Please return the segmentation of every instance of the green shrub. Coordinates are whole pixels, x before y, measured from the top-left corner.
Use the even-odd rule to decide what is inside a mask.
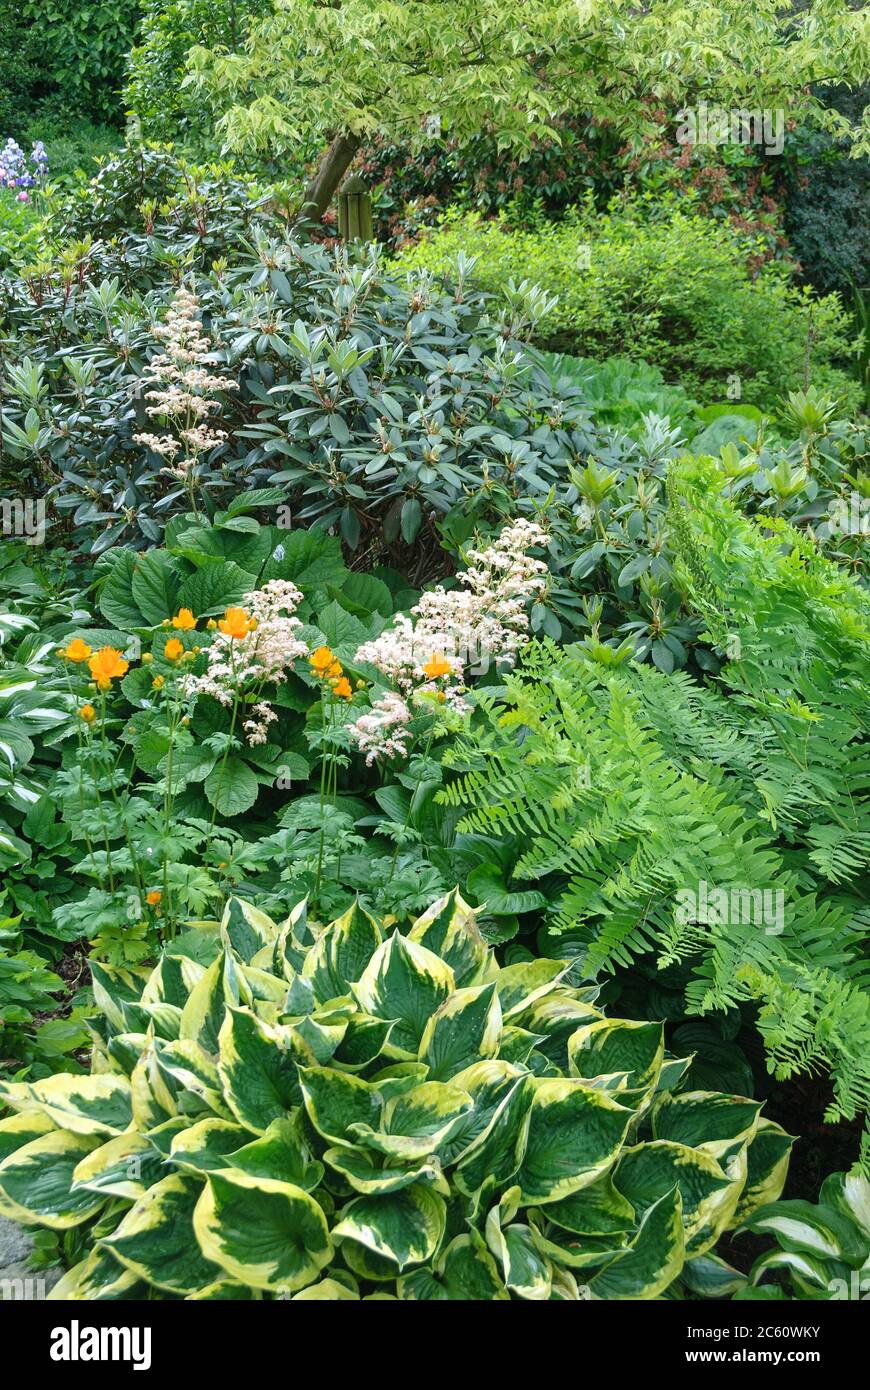
[[[742,1279],[712,1253],[718,1236],[782,1190],[791,1139],[760,1115],[761,1104],[741,1097],[678,1089],[689,1060],[665,1054],[662,1025],[608,1019],[594,1005],[597,987],[577,984],[564,962],[537,960],[500,968],[457,892],[435,901],[406,935],[391,933],[357,906],[326,928],[307,921],[303,902],[280,927],[252,905],[231,898],[219,924],[202,923],[148,974],[96,968],[93,1074],[0,1086],[0,1097],[18,1113],[0,1123],[0,1187],[5,1211],[28,1224],[77,1233],[83,1257],[51,1295],[56,1298],[171,1296],[200,1299],[293,1295],[311,1299],[653,1299],[687,1285],[718,1292]]]
[[[837,294],[820,298],[794,285],[778,263],[761,263],[752,272],[746,258],[754,253],[763,262],[764,238],[748,243],[723,224],[666,201],[659,204],[643,203],[598,217],[588,208],[575,210],[561,222],[536,226],[533,230],[511,229],[504,220],[486,222],[476,215],[449,215],[440,229],[398,255],[396,265],[454,278],[457,254],[475,258],[473,277],[492,292],[529,279],[559,300],[538,325],[536,339],[543,347],[587,357],[629,356],[651,361],[665,377],[702,402],[724,398],[730,378],[739,377],[743,397],[770,412],[785,391],[801,387],[804,377],[808,332],[811,326],[810,379],[815,386],[839,394],[848,410],[861,404],[860,387],[843,371],[856,346],[850,322]]]
[[[120,123],[122,112],[119,92],[138,14],[138,0],[113,0],[110,4],[95,0],[24,0],[20,3],[0,0],[0,33],[4,34],[0,57],[0,129],[20,130],[21,124],[47,103],[80,115],[86,111],[90,119]]]

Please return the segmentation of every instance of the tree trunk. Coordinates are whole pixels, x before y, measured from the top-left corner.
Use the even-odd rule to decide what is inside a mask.
[[[350,165],[361,144],[360,139],[353,135],[340,133],[333,140],[321,159],[316,175],[306,190],[303,216],[306,220],[317,221],[322,219],[346,171]]]

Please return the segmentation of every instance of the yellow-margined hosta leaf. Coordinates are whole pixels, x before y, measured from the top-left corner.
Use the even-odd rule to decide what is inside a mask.
[[[264,1132],[273,1120],[281,1117],[300,1100],[296,1063],[287,1031],[269,1027],[246,1008],[229,1008],[221,1029],[219,1043],[219,1070],[227,1102],[240,1123],[257,1132]]]
[[[732,1218],[742,1185],[730,1180],[717,1161],[706,1151],[667,1141],[658,1140],[624,1149],[614,1175],[615,1183],[641,1217],[651,1204],[676,1185],[680,1190],[687,1255],[702,1255],[713,1245]]]
[[[354,1190],[364,1195],[378,1195],[399,1190],[418,1182],[429,1182],[445,1196],[450,1196],[450,1188],[437,1161],[418,1161],[408,1165],[383,1167],[384,1160],[371,1151],[347,1148],[331,1148],[324,1151],[324,1160],[331,1168],[340,1173]]]
[[[104,1203],[105,1198],[84,1189],[73,1190],[73,1173],[78,1163],[101,1142],[97,1136],[55,1130],[30,1141],[6,1157],[0,1165],[0,1189],[4,1212],[23,1224],[40,1224],[56,1230],[64,1230],[79,1225],[95,1214]]]
[[[655,1023],[602,1019],[577,1029],[568,1040],[568,1058],[571,1075],[588,1080],[606,1074],[628,1072],[627,1085],[630,1089],[654,1087],[658,1079],[664,1053],[663,1025]]]
[[[516,1175],[522,1163],[528,1142],[529,1120],[534,1094],[532,1077],[523,1075],[501,1091],[485,1129],[464,1151],[454,1173],[454,1181],[461,1192],[472,1199],[472,1210],[475,1215],[488,1194]],[[460,1076],[469,1076],[467,1071]]]
[[[403,1275],[397,1282],[397,1289],[400,1299],[407,1301],[507,1301],[510,1296],[500,1277],[497,1265],[479,1232],[473,1230],[466,1234],[457,1236],[432,1266]]]
[[[396,933],[377,949],[360,979],[353,987],[353,992],[364,1012],[382,1019],[395,1021],[395,1027],[385,1047],[385,1054],[400,1060],[412,1060],[416,1058],[424,1030],[432,1014],[454,989],[453,971],[442,959],[421,945]]]
[[[619,1104],[605,1092],[591,1089],[580,1081],[557,1078],[536,1078],[533,1083],[533,1099],[529,1118],[528,1137],[518,1178],[526,1205],[554,1201],[580,1189],[593,1181],[613,1162],[621,1147],[634,1112]]]
[[[278,1292],[294,1292],[313,1282],[322,1268],[332,1260],[333,1251],[322,1207],[302,1189],[292,1184],[252,1176],[239,1172],[212,1173],[197,1207],[194,1222],[197,1237],[205,1254],[235,1279],[253,1287]]]
[[[539,999],[549,994],[559,981],[571,968],[571,962],[557,961],[541,958],[530,961],[525,961],[501,968],[496,979],[503,1016],[506,1021],[521,1013]]]
[[[446,962],[451,968],[456,984],[463,987],[481,982],[487,974],[494,976],[496,972],[494,959],[477,925],[474,912],[461,896],[457,888],[431,905],[415,922],[408,935],[408,939],[425,947]]]
[[[428,1021],[421,1039],[419,1056],[428,1066],[432,1080],[447,1080],[478,1060],[497,1056],[501,1029],[501,1010],[495,984],[490,984],[459,989],[448,996]]]
[[[440,1245],[446,1222],[446,1207],[443,1199],[428,1186],[416,1184],[396,1192],[380,1196],[365,1196],[352,1200],[344,1209],[342,1220],[333,1228],[332,1237],[344,1244],[360,1245],[367,1251],[394,1266],[393,1275],[409,1266],[430,1260]]]
[[[103,1239],[100,1244],[131,1270],[155,1287],[182,1294],[191,1293],[217,1279],[220,1271],[202,1252],[194,1234],[193,1217],[202,1189],[202,1183],[189,1175],[176,1173],[162,1179],[135,1203],[112,1235]]]
[[[106,1301],[140,1299],[147,1296],[147,1285],[133,1272],[117,1261],[105,1250],[93,1249],[86,1258],[68,1271],[47,1295],[48,1300],[63,1301]]]
[[[361,1070],[375,1060],[383,1052],[394,1026],[392,1022],[385,1021],[357,1012],[348,1019],[344,1035],[334,1053],[334,1062],[343,1069],[351,1071]]]
[[[795,1140],[779,1124],[761,1116],[747,1154],[747,1175],[740,1198],[729,1225],[735,1227],[741,1224],[758,1208],[779,1198],[785,1185],[791,1148]]]
[[[262,1137],[250,1142],[243,1141],[243,1146],[233,1152],[230,1163],[233,1168],[253,1176],[289,1182],[308,1191],[313,1191],[323,1179],[323,1165],[312,1157],[305,1135],[301,1109],[297,1109],[284,1118],[274,1120]]]
[[[293,1295],[291,1301],[359,1301],[359,1293],[353,1291],[345,1285],[333,1279],[325,1279],[316,1284],[312,1285]]]
[[[123,1132],[130,1124],[132,1116],[131,1085],[125,1077],[111,1074],[92,1076],[78,1076],[60,1073],[33,1083],[24,1083],[28,1090],[21,1095],[25,1103],[20,1108],[29,1109],[36,1106],[58,1126],[75,1134],[108,1136]],[[3,1096],[13,1108],[19,1109],[18,1098]]]
[[[163,1155],[142,1135],[130,1132],[115,1137],[89,1153],[79,1162],[74,1171],[72,1190],[86,1189],[99,1195],[135,1200],[164,1175]]]
[[[129,1007],[137,1007],[149,972],[108,966],[92,960],[90,967],[94,999],[100,1012],[107,1018],[115,1032],[137,1031],[129,1022]]]
[[[446,1163],[459,1162],[469,1154],[473,1146],[480,1141],[493,1121],[499,1107],[521,1077],[529,1075],[525,1069],[501,1058],[475,1062],[454,1076],[451,1084],[473,1097],[474,1106],[442,1149],[441,1158]]]
[[[155,1045],[155,1062],[161,1077],[177,1108],[185,1113],[211,1112],[220,1118],[231,1119],[230,1112],[223,1098],[221,1081],[216,1064],[200,1045],[190,1039]]]
[[[376,1131],[367,1123],[354,1123],[350,1128],[350,1135],[363,1145],[385,1155],[408,1161],[426,1157],[436,1152],[442,1143],[446,1143],[473,1107],[472,1098],[465,1092],[450,1084],[432,1081],[422,1085],[389,1101],[385,1108],[380,1129]]]
[[[151,1004],[162,1002],[183,1009],[190,994],[205,972],[204,967],[194,960],[182,955],[164,955],[160,962],[152,972],[145,986],[141,999],[141,1004]]]
[[[226,905],[220,926],[221,940],[228,946],[248,965],[263,947],[273,948],[279,936],[279,928],[268,915],[250,903],[231,896]]]
[[[650,1300],[658,1297],[680,1273],[684,1259],[684,1240],[679,1189],[675,1187],[646,1210],[637,1234],[623,1252],[589,1281],[589,1287],[594,1298],[605,1300]]]
[[[693,1147],[703,1145],[715,1151],[715,1157],[721,1157],[722,1145],[726,1152],[753,1138],[761,1109],[761,1103],[746,1098],[712,1092],[692,1091],[675,1094],[664,1094],[656,1104],[652,1114],[653,1133],[656,1138],[667,1139]]]
[[[250,1131],[235,1123],[216,1118],[206,1118],[189,1127],[174,1133],[171,1140],[170,1155],[173,1164],[185,1171],[201,1175],[230,1166],[227,1156],[246,1144],[250,1138]]]
[[[0,1121],[0,1162],[25,1144],[54,1130],[56,1126],[49,1116],[41,1111],[27,1110]]]
[[[180,1038],[194,1040],[210,1055],[217,1055],[219,1045],[218,1040],[220,1029],[224,1020],[227,1001],[224,986],[224,956],[219,956],[202,975],[192,990],[182,1011],[179,1034]]]
[[[341,1073],[329,1068],[299,1066],[299,1078],[305,1108],[311,1122],[320,1135],[332,1144],[354,1146],[356,1141],[351,1127],[360,1124],[376,1127],[379,1123],[384,1104],[383,1097],[375,1085],[348,1074]]]
[[[538,999],[513,1017],[512,1022],[534,1033],[542,1035],[545,1040],[538,1044],[537,1050],[564,1073],[568,1070],[567,1044],[570,1037],[578,1028],[601,1018],[601,1011],[575,997],[572,991],[558,988]]]
[[[486,1220],[486,1241],[496,1260],[507,1288],[521,1298],[532,1301],[543,1301],[549,1299],[552,1287],[552,1265],[546,1255],[535,1245],[529,1225],[511,1222],[510,1215],[517,1189],[512,1189],[490,1212]]]
[[[383,938],[380,928],[371,916],[355,902],[343,915],[327,927],[307,955],[303,969],[303,976],[312,980],[318,1002],[337,998],[346,994],[351,983],[360,979]]]
[[[574,1234],[598,1237],[608,1237],[633,1232],[640,1220],[630,1202],[614,1185],[612,1171],[607,1171],[594,1182],[565,1198],[546,1205],[542,1213],[547,1220]]]

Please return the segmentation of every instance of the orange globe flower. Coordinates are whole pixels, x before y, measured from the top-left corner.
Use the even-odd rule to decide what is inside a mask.
[[[71,662],[78,663],[86,661],[92,654],[92,647],[87,644],[81,637],[74,637],[65,649],[60,649],[59,655]]]
[[[172,618],[172,626],[177,630],[195,630],[198,621],[190,608],[183,607],[179,609],[178,613]]]
[[[96,717],[96,711],[92,704],[87,703],[78,710],[79,717],[87,724],[92,723]]]
[[[129,669],[129,664],[117,649],[108,646],[102,648],[94,655],[90,657],[88,663],[91,674],[100,690],[107,691],[111,688],[112,680],[122,678]]]
[[[152,688],[159,691],[164,685],[164,677],[161,675],[157,675],[152,681]]]
[[[237,640],[244,639],[253,628],[254,624],[250,616],[242,607],[231,607],[226,609],[224,618],[218,621],[218,627],[226,635]]]
[[[314,651],[309,659],[309,663],[314,673],[318,678],[323,679],[330,673],[333,666],[337,664],[330,648],[326,646],[321,646]],[[339,664],[339,673],[341,668]]]
[[[434,653],[429,661],[422,668],[424,673],[429,680],[433,680],[452,673],[452,668],[450,664],[444,657],[442,653]]]
[[[174,662],[178,660],[184,653],[184,647],[182,642],[177,638],[171,638],[166,641],[164,648],[164,655],[167,660]]]
[[[162,895],[160,890],[153,889],[149,891],[146,896],[146,902],[151,906],[156,906],[160,903]]]
[[[334,682],[333,687],[334,692],[337,697],[347,700],[352,699],[352,689],[350,684],[346,677],[343,677]]]

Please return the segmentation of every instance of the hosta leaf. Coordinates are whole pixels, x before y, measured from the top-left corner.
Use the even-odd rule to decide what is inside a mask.
[[[141,1299],[147,1296],[147,1287],[145,1283],[103,1249],[93,1249],[87,1258],[67,1271],[47,1295],[48,1300],[63,1301],[108,1301]]]
[[[786,1179],[791,1148],[795,1140],[776,1123],[762,1116],[759,1121],[747,1154],[747,1177],[730,1224],[734,1226],[740,1225],[760,1206],[773,1202],[781,1195]],[[825,1200],[824,1189],[820,1197]]]
[[[258,952],[264,948],[274,949],[280,931],[270,917],[252,904],[232,896],[227,902],[220,925],[221,938],[244,962],[250,963]]]
[[[870,1241],[870,1182],[861,1172],[854,1171],[846,1173],[834,1173],[825,1178],[820,1190],[820,1203],[836,1211],[859,1228]],[[770,1121],[762,1120],[752,1147],[762,1138],[762,1130],[768,1140],[774,1140],[773,1132],[779,1128]],[[750,1148],[750,1177],[753,1171],[752,1160],[752,1148]],[[768,1202],[775,1197],[767,1197]]]
[[[60,1073],[34,1083],[27,1083],[20,1107],[16,1100],[9,1098],[9,1103],[17,1108],[39,1107],[57,1125],[76,1134],[107,1136],[120,1133],[129,1127],[132,1115],[130,1082],[124,1077],[113,1075],[76,1076]]]
[[[261,1138],[246,1143],[232,1154],[231,1167],[252,1176],[291,1183],[311,1192],[323,1178],[323,1165],[312,1158],[305,1138],[301,1110],[293,1111],[288,1117],[275,1120]]]
[[[163,1156],[145,1137],[133,1131],[115,1137],[86,1155],[78,1164],[73,1173],[73,1190],[83,1188],[100,1195],[136,1200],[164,1174]]]
[[[290,1107],[299,1103],[300,1095],[295,1062],[286,1033],[265,1023],[248,1009],[230,1007],[220,1032],[219,1043],[219,1071],[227,1103],[240,1123],[257,1132],[264,1132],[275,1119],[282,1118]]]
[[[322,1207],[307,1193],[295,1185],[234,1171],[212,1174],[197,1206],[194,1219],[195,1233],[206,1256],[243,1284],[277,1292],[293,1292],[313,1282],[322,1268],[332,1260],[333,1251]]]
[[[402,1277],[397,1284],[399,1297],[405,1300],[505,1301],[509,1299],[509,1294],[500,1277],[496,1263],[479,1233],[473,1229],[469,1234],[459,1235],[453,1240],[433,1267],[413,1272]]]
[[[381,1153],[408,1161],[425,1157],[435,1152],[441,1144],[447,1141],[473,1106],[472,1097],[455,1086],[433,1080],[394,1098],[386,1106],[380,1131],[376,1133],[368,1123],[352,1125],[351,1132],[361,1143]]]
[[[599,1020],[578,1029],[568,1040],[568,1058],[571,1075],[589,1080],[600,1075],[621,1072],[628,1072],[627,1083],[629,1088],[642,1088],[654,1086],[660,1072],[664,1050],[663,1026],[659,1024],[619,1020]]]
[[[639,1219],[632,1205],[614,1185],[612,1172],[608,1171],[594,1182],[565,1198],[547,1205],[545,1211],[547,1219],[570,1233],[588,1236],[611,1236],[623,1234],[635,1230]]]
[[[317,999],[322,1002],[347,994],[350,985],[361,977],[383,939],[379,926],[370,915],[355,902],[343,915],[326,928],[311,951],[307,954],[302,975],[312,981]]]
[[[383,1098],[374,1086],[353,1076],[322,1067],[299,1067],[299,1076],[306,1113],[319,1134],[333,1144],[353,1146],[354,1142],[351,1126],[361,1124],[377,1126],[382,1112]]]
[[[361,1009],[371,1015],[387,1020],[395,1020],[396,1026],[385,1048],[387,1055],[410,1060],[416,1057],[424,1029],[430,1017],[454,988],[454,977],[451,968],[438,956],[417,942],[396,933],[376,950],[362,976],[352,989]]]
[[[651,1204],[677,1185],[680,1192],[687,1255],[700,1255],[710,1249],[732,1218],[741,1189],[740,1184],[729,1179],[718,1163],[707,1151],[660,1140],[625,1149],[613,1177],[615,1183],[641,1217]]]
[[[497,979],[499,996],[505,1021],[520,1013],[537,999],[549,993],[556,983],[571,967],[563,961],[556,961],[540,958],[530,961],[517,963],[500,969]]]
[[[77,1165],[100,1142],[97,1136],[71,1133],[56,1130],[28,1142],[6,1157],[0,1165],[0,1194],[5,1214],[26,1225],[38,1224],[61,1230],[76,1226],[87,1220],[103,1205],[104,1197],[84,1189],[72,1190],[73,1173]]]
[[[228,1155],[233,1153],[249,1140],[250,1132],[241,1126],[225,1120],[209,1117],[173,1134],[170,1149],[171,1160],[177,1167],[194,1174],[203,1174],[229,1166]]]
[[[488,1244],[495,1255],[507,1288],[521,1298],[534,1301],[549,1300],[552,1288],[552,1266],[550,1260],[535,1246],[530,1228],[522,1223],[513,1223],[503,1228],[498,1221],[499,1208],[495,1207],[487,1219],[486,1226]]]
[[[840,1260],[853,1267],[859,1267],[868,1257],[868,1240],[856,1225],[833,1208],[798,1200],[776,1202],[756,1210],[743,1225],[742,1230],[774,1235],[786,1251],[805,1253],[817,1258]],[[4,1169],[0,1166],[0,1183]]]
[[[693,1147],[700,1145],[730,1144],[750,1139],[754,1133],[762,1104],[745,1098],[710,1092],[691,1091],[675,1095],[669,1094],[663,1096],[653,1112],[653,1131],[656,1138],[667,1139]]]
[[[529,1121],[528,1139],[518,1179],[526,1205],[560,1199],[594,1181],[615,1160],[634,1112],[617,1103],[604,1092],[591,1089],[578,1081],[554,1078],[536,1079]]]
[[[421,1181],[438,1184],[442,1181],[440,1165],[430,1161],[417,1161],[405,1167],[382,1167],[374,1153],[360,1149],[346,1147],[327,1149],[324,1154],[324,1160],[332,1169],[341,1174],[355,1191],[369,1195],[378,1195],[396,1191]],[[449,1195],[449,1188],[439,1187],[445,1195]]]
[[[682,1269],[684,1257],[684,1242],[679,1189],[675,1188],[648,1208],[637,1233],[627,1248],[604,1269],[591,1278],[588,1284],[594,1298],[607,1300],[649,1300],[657,1298],[673,1281]]]
[[[334,1062],[343,1069],[352,1071],[359,1070],[373,1062],[384,1050],[394,1025],[389,1022],[358,1013],[348,1019],[345,1033],[334,1054]]]
[[[691,1259],[687,1259],[682,1271],[681,1278],[688,1289],[702,1298],[729,1298],[747,1285],[747,1276],[729,1265],[718,1256],[709,1253]]]
[[[48,1115],[34,1110],[12,1115],[0,1121],[0,1162],[27,1143],[48,1133],[57,1128]]]
[[[475,914],[461,896],[457,888],[431,905],[415,922],[407,939],[424,946],[449,965],[457,986],[475,984],[491,958],[488,947],[477,926]]]
[[[335,1240],[360,1245],[367,1251],[388,1261],[400,1271],[413,1264],[423,1263],[431,1259],[440,1244],[445,1229],[446,1211],[444,1200],[430,1188],[420,1183],[393,1193],[374,1197],[364,1196],[353,1200],[345,1207],[342,1219],[331,1232]]]
[[[101,1246],[151,1285],[175,1293],[187,1294],[213,1282],[219,1275],[218,1269],[202,1252],[193,1229],[194,1212],[202,1190],[201,1182],[186,1174],[172,1174],[159,1182],[134,1204],[114,1233],[100,1242]]]
[[[428,1065],[431,1078],[444,1081],[479,1060],[497,1056],[501,1029],[501,1011],[496,984],[457,989],[442,1003],[429,1020],[422,1035],[419,1052],[420,1060]]]

